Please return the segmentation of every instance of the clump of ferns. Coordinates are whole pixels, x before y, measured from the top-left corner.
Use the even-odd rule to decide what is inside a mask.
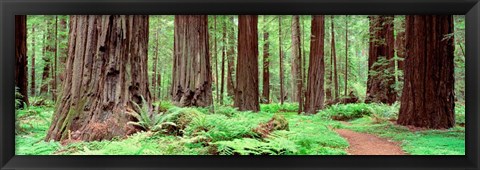
[[[163,113],[155,114],[153,112],[150,108],[145,99],[141,95],[141,100],[141,105],[134,102],[131,102],[135,109],[127,108],[126,113],[131,116],[135,118],[137,121],[131,121],[126,124],[131,125],[137,127],[138,127],[146,131],[158,132],[162,130],[163,128],[161,127],[170,126],[177,126],[172,122],[165,122],[162,118]]]

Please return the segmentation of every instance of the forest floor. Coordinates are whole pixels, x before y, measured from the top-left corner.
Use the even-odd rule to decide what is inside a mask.
[[[399,104],[391,106],[380,104],[362,104],[334,105],[327,108],[314,115],[296,115],[297,104],[262,104],[260,113],[240,112],[230,106],[215,106],[215,113],[208,108],[178,108],[166,102],[156,103],[167,115],[190,115],[191,120],[187,127],[181,131],[182,135],[174,135],[160,131],[139,132],[131,136],[109,140],[90,142],[76,142],[63,144],[55,141],[44,142],[44,138],[51,122],[54,104],[48,102],[39,106],[32,106],[17,112],[16,145],[16,155],[166,155],[300,155],[330,155],[365,154],[362,150],[372,150],[372,148],[379,148],[385,151],[366,154],[399,154],[422,155],[465,155],[465,129],[461,126],[464,122],[464,105],[457,105],[456,110],[457,126],[447,130],[417,130],[413,131],[407,127],[396,125],[393,120],[397,117]],[[288,129],[280,129],[265,133],[259,129],[275,117],[284,118],[288,123]],[[370,148],[363,147],[370,144]]]

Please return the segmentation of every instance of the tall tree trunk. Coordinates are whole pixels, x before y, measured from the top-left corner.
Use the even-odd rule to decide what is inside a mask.
[[[155,29],[155,48],[153,61],[152,86],[152,92],[153,94],[152,99],[155,100],[157,99],[156,94],[157,96],[156,90],[157,92],[157,77],[158,79],[157,72],[158,57],[159,43],[159,30],[157,29]]]
[[[302,26],[301,44],[303,45],[301,46],[302,52],[302,56],[301,54],[302,60],[302,97],[305,98],[305,92],[307,80],[306,75],[307,77],[307,69],[306,65],[307,61],[305,43],[306,45],[305,40],[306,36],[305,35],[305,26],[303,17],[300,17],[300,21]]]
[[[19,93],[22,95],[21,102],[19,107],[21,108],[25,107],[29,105],[28,96],[28,81],[27,77],[28,73],[27,66],[28,68],[27,53],[27,44],[26,46],[27,34],[26,21],[27,19],[25,15],[15,15],[15,55],[16,60],[15,67],[16,65],[15,72],[15,86],[19,88]]]
[[[283,45],[282,36],[282,16],[279,16],[279,61],[280,59],[279,63],[280,67],[279,66],[280,72],[280,100],[282,106],[283,104],[286,96],[284,93],[284,77],[283,60],[283,56],[282,43]]]
[[[52,16],[47,16],[46,19],[46,36],[44,40],[44,57],[43,55],[44,66],[42,76],[42,82],[40,94],[44,94],[48,93],[49,89],[49,85],[51,89],[51,81],[54,79],[50,80],[49,80],[51,76],[51,61],[52,53],[54,52],[54,48],[52,43],[54,34],[51,27],[52,27]]]
[[[225,78],[225,63],[226,49],[226,45],[227,39],[226,41],[227,32],[227,28],[226,17],[224,17],[223,20],[223,26],[222,43],[222,51],[221,68],[221,76],[220,99],[220,103],[223,104],[224,89],[225,85],[224,86]]]
[[[348,91],[348,65],[349,67],[348,60],[348,15],[346,15],[345,18],[345,25],[346,23],[345,32],[345,85],[344,95],[346,98]]]
[[[174,63],[172,76],[173,84],[173,100],[175,104],[182,107],[187,106],[201,106],[203,107],[212,105],[212,92],[211,88],[212,76],[210,62],[210,58],[208,42],[208,17],[205,15],[177,15],[175,18],[174,59]]]
[[[406,55],[406,50],[405,45],[406,47],[405,31],[403,30],[398,32],[396,37],[395,40],[395,46],[397,57],[402,58],[399,60],[397,60],[397,67],[399,70],[403,70],[403,63],[402,59],[405,59]],[[404,25],[403,23],[402,25]]]
[[[63,92],[55,112],[53,121],[46,137],[46,141],[53,140],[63,140],[67,139],[88,141],[108,139],[119,136],[124,136],[135,132],[139,129],[126,123],[135,119],[127,112],[141,112],[132,104],[147,105],[151,108],[151,98],[149,90],[147,61],[148,25],[148,16],[120,16],[80,15],[78,16],[70,16],[71,27],[69,43],[69,48]]]
[[[307,86],[306,97],[304,108],[305,113],[311,114],[315,114],[318,110],[324,108],[324,77],[325,73],[324,60],[324,44],[325,30],[324,15],[316,15],[312,17],[311,32],[311,37],[310,54]]]
[[[31,96],[35,96],[36,92],[35,74],[35,56],[36,52],[35,37],[36,34],[35,33],[36,24],[32,24],[32,35],[31,33],[32,39],[32,48],[31,65],[30,71],[31,73],[31,83],[30,92]]]
[[[394,73],[395,69],[394,60],[393,61],[394,53],[393,22],[393,16],[370,16],[370,32],[369,63],[369,72],[367,84],[367,94],[365,102],[377,102],[391,104],[395,102],[396,98],[396,94],[393,85],[395,81]]]
[[[454,45],[453,36],[445,40],[445,35],[453,33],[454,23],[452,15],[410,15],[406,17],[406,47],[407,51],[404,68],[404,86],[401,99],[401,104],[398,121],[398,124],[405,125],[412,125],[418,127],[435,128],[433,129],[449,128],[455,126],[454,105]]]
[[[54,65],[52,75],[53,75],[52,92],[52,100],[55,101],[56,101],[57,97],[57,92],[58,94],[57,87],[57,70],[58,64],[57,66],[58,50],[58,16],[55,16],[55,35],[54,52]]]
[[[330,49],[330,54],[329,64],[325,66],[326,68],[326,78],[325,83],[327,87],[325,88],[324,86],[325,92],[325,96],[327,101],[334,101],[332,92],[333,84],[333,59],[332,50]],[[329,42],[331,42],[332,36],[331,37],[332,30],[331,32],[332,28],[327,26],[325,31],[327,31],[327,28],[330,34],[330,38]],[[333,22],[332,18],[330,17],[331,18],[330,22]],[[324,18],[324,22],[326,22],[325,16]],[[330,43],[330,47],[331,48],[331,44]]]
[[[269,62],[269,34],[265,25],[263,28],[263,37],[264,41],[263,48],[263,81],[262,86],[263,84],[262,93],[262,103],[269,103],[270,101],[270,97],[269,99],[270,93],[270,85]],[[264,24],[267,24],[266,17],[267,16],[263,16],[263,20]]]
[[[292,63],[293,67],[292,74],[296,86],[294,92],[296,101],[299,102],[299,107],[298,111],[299,115],[302,112],[303,108],[302,87],[303,87],[302,72],[302,59],[300,39],[300,28],[299,17],[298,15],[294,15],[292,21],[292,55],[293,61]]]
[[[337,71],[336,50],[335,47],[335,34],[334,21],[334,17],[335,16],[331,15],[331,53],[332,59],[331,63],[333,64],[333,74],[332,81],[334,84],[334,99],[337,99],[339,96],[338,76]]]
[[[260,111],[259,105],[258,74],[258,29],[257,31],[258,16],[254,15],[239,15],[238,23],[239,27],[238,40],[238,52],[237,67],[236,84],[237,82],[235,97],[235,107],[239,108],[240,111],[248,110],[255,111]]]
[[[215,62],[215,83],[216,99],[219,100],[220,98],[219,93],[220,89],[219,84],[218,78],[219,80],[218,71],[218,63],[217,46],[217,16],[213,16],[214,18],[214,23],[213,40],[214,44],[213,49],[213,58]],[[219,101],[222,102],[222,100]]]
[[[68,45],[67,34],[68,36],[67,27],[67,17],[69,16],[59,16],[60,18],[60,25],[58,29],[59,35],[58,48],[59,54],[58,59],[60,64],[58,66],[59,78],[60,82],[57,84],[60,84],[58,91],[61,91],[62,86],[61,85],[63,82],[65,77],[65,73],[64,71],[66,66],[66,62],[68,54]]]
[[[235,41],[236,37],[235,30],[233,26],[231,26],[228,35],[229,35],[228,42],[227,61],[228,59],[227,68],[227,91],[228,95],[234,97],[235,93],[235,84],[234,80],[235,68],[235,47],[236,49]],[[229,16],[228,20],[231,25],[234,25],[234,16]]]

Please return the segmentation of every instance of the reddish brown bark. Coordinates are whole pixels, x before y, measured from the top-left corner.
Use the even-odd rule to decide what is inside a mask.
[[[134,111],[140,113],[133,103],[141,105],[148,104],[150,109],[151,98],[149,88],[147,68],[148,16],[137,15],[133,16],[93,15],[95,16],[80,15],[82,16],[70,16],[70,32],[69,47],[65,78],[62,95],[57,106],[52,123],[45,140],[63,140],[67,139],[88,141],[108,139],[119,136],[124,136],[137,131],[138,129],[126,123],[135,119],[127,113]],[[141,100],[142,96],[146,103]]]
[[[393,86],[395,82],[394,71],[395,67],[393,58],[394,56],[394,46],[393,23],[393,16],[370,16],[370,35],[369,58],[369,73],[367,83],[367,88],[366,103],[375,102],[391,104],[396,101],[396,93]]]
[[[236,34],[233,26],[231,26],[228,32],[228,42],[227,59],[227,94],[230,96],[234,97],[235,93],[235,84],[234,80],[235,80],[234,76],[235,72],[235,54],[236,42],[235,44]],[[229,16],[228,18],[228,22],[232,24],[234,23],[234,16]]]
[[[263,74],[262,93],[262,98],[261,102],[264,103],[270,103],[270,81],[269,64],[270,66],[269,59],[269,34],[266,26],[264,26],[263,29],[263,37],[264,41],[263,48]],[[266,20],[266,16],[263,16],[263,21],[265,25],[268,22]]]
[[[212,92],[211,88],[212,76],[210,62],[210,56],[208,48],[208,19],[206,15],[177,15],[175,18],[174,59],[174,63],[172,76],[173,84],[173,92],[172,96],[175,104],[182,107],[187,106],[210,106],[212,103]]]
[[[310,54],[308,74],[307,89],[305,94],[306,98],[304,108],[305,113],[310,114],[315,114],[316,112],[324,107],[324,77],[325,73],[324,54],[324,44],[325,30],[324,15],[316,15],[312,17],[311,32],[311,37]]]
[[[238,25],[239,25],[238,42],[238,50],[237,69],[236,82],[237,84],[235,94],[235,98],[234,102],[236,107],[241,111],[247,110],[256,111],[260,110],[259,104],[258,75],[258,29],[257,31],[258,16],[254,15],[240,15]]]
[[[402,125],[409,125],[436,129],[449,128],[455,126],[454,103],[454,44],[453,37],[445,39],[445,35],[453,33],[453,19],[452,15],[412,15],[406,17],[406,46],[407,52],[405,60],[404,75],[404,86],[402,94],[398,123]]]
[[[334,21],[334,17],[332,14],[331,19],[331,64],[333,65],[333,69],[332,74],[333,72],[331,79],[332,79],[331,82],[333,82],[334,86],[333,92],[335,93],[333,94],[332,95],[334,100],[338,98],[339,98],[339,89],[338,80],[336,55],[335,42],[335,34]]]
[[[30,92],[31,96],[35,96],[36,92],[35,73],[35,62],[36,46],[35,39],[36,41],[35,34],[36,36],[35,32],[36,24],[32,24],[32,32],[31,30],[32,36],[32,48],[31,65],[30,71],[31,81]]]
[[[24,15],[16,15],[15,18],[15,60],[15,67],[16,65],[15,72],[15,86],[19,88],[19,92],[22,96],[20,105],[20,109],[29,105],[28,96],[28,81],[27,76],[28,72],[27,68],[28,64],[27,57],[27,44],[26,46],[27,32],[26,23],[27,17]]]
[[[224,16],[222,24],[223,22],[222,43],[223,43],[222,48],[221,68],[221,72],[220,97],[220,103],[223,104],[224,87],[226,86],[224,85],[225,79],[225,63],[226,49],[227,27],[225,19],[226,19]],[[218,72],[217,73],[218,75]]]

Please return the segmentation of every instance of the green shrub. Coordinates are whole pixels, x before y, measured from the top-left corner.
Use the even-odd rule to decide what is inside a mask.
[[[336,120],[340,120],[347,121],[359,118],[366,116],[371,116],[377,119],[382,120],[388,120],[395,119],[398,115],[399,105],[400,104],[396,103],[391,106],[386,104],[373,103],[369,104],[361,103],[357,103],[353,104],[339,104],[333,105],[319,112],[318,115]]]
[[[261,104],[260,106],[260,110],[263,112],[273,113],[286,112],[297,112],[298,110],[298,103],[284,103],[283,105],[278,103],[274,103],[276,104]]]
[[[296,152],[296,146],[293,142],[289,141],[284,138],[275,138],[265,141],[260,141],[256,139],[248,138],[244,138],[240,139],[236,139],[232,141],[223,141],[215,142],[214,145],[217,146],[217,150],[220,155],[290,155]]]

